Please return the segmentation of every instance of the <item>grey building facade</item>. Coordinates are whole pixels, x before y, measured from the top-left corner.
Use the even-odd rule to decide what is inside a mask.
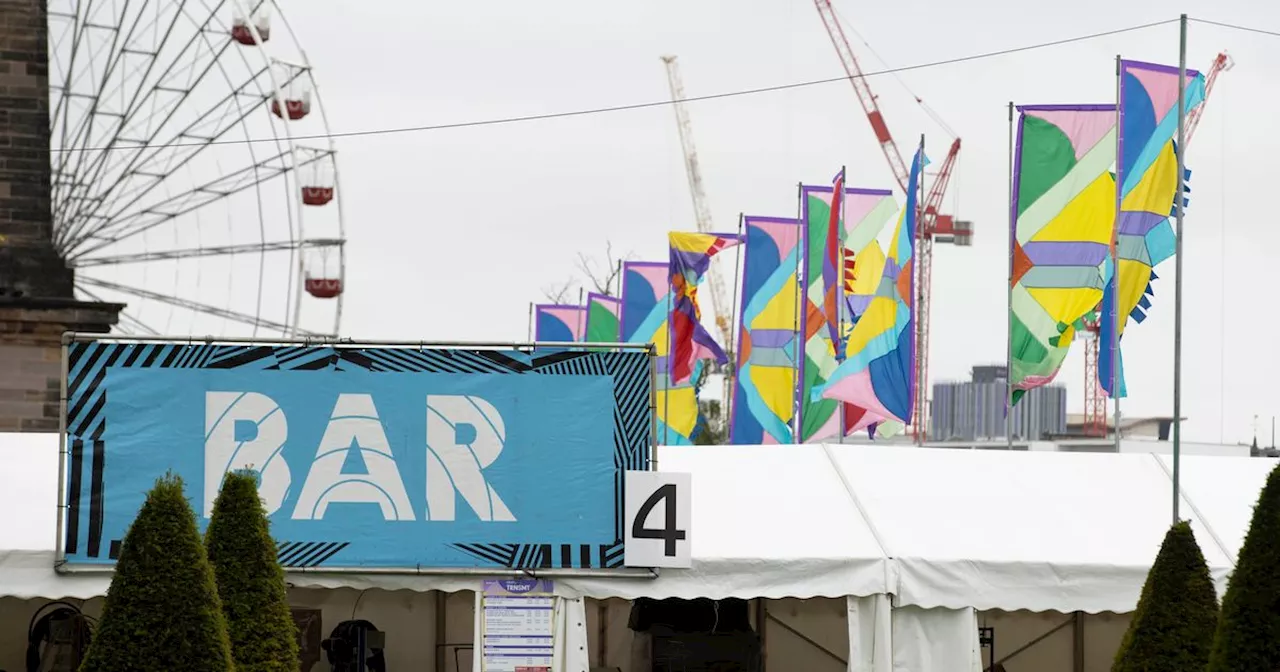
[[[975,366],[972,371],[971,381],[961,382],[942,382],[934,384],[930,409],[930,438],[939,441],[957,440],[966,441],[1000,438],[1006,437],[1006,424],[1005,417],[1007,368],[1003,366]],[[1038,439],[1045,436],[1065,434],[1067,427],[1067,390],[1061,385],[1049,385],[1029,391],[1013,410],[1013,434],[1016,439]]]

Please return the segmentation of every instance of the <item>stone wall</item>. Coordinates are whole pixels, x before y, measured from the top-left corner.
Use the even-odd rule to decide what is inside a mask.
[[[73,274],[53,246],[48,71],[48,33],[46,0],[0,0],[0,432],[21,431],[47,432],[59,430],[61,375],[61,335],[66,331],[105,333],[115,325],[121,305],[74,301]]]
[[[52,247],[51,191],[47,11],[45,0],[0,0],[0,239],[0,296],[22,295],[49,298],[73,298],[73,274]]]
[[[58,300],[21,299],[16,301],[0,299],[0,431],[48,432],[59,430],[61,377],[61,340],[64,332],[105,333],[115,324],[122,305]]]

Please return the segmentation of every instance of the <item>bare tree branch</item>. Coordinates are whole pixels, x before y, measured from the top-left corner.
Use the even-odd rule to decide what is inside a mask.
[[[542,294],[549,303],[556,304],[563,304],[575,294],[578,287],[572,278],[561,283],[548,286],[542,288]]]
[[[604,264],[602,268],[596,259],[579,252],[576,266],[594,289],[594,292],[607,296],[616,296],[620,294],[621,286],[621,262],[631,260],[634,255],[630,252],[621,257],[615,256],[611,242],[607,242],[606,247]]]

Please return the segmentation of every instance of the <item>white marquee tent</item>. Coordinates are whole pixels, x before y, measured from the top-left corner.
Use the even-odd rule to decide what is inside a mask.
[[[872,672],[976,670],[978,612],[1127,613],[1135,606],[1148,568],[1171,521],[1171,457],[1161,455],[1011,452],[844,445],[660,447],[660,470],[693,474],[693,570],[664,570],[658,578],[557,577],[557,584],[573,602],[568,621],[583,613],[582,598],[848,598],[843,614],[849,670]],[[38,599],[91,598],[105,593],[107,575],[60,575],[53,570],[57,486],[57,436],[0,433],[0,598]],[[1220,589],[1225,585],[1261,487],[1276,460],[1250,458],[1187,456],[1182,461],[1181,517],[1190,520]],[[376,573],[354,575],[307,572],[288,576],[295,589],[344,595],[368,589],[410,592],[474,590],[479,578]],[[570,623],[570,642],[597,637]]]

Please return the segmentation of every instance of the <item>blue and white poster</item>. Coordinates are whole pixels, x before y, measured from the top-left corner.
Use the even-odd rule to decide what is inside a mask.
[[[171,471],[180,475],[203,530],[226,472],[254,470],[284,566],[297,568],[617,568],[623,564],[623,473],[647,467],[652,417],[649,355],[642,351],[536,353],[473,349],[92,342],[68,345],[64,557],[68,566],[114,563],[124,535],[156,479]]]

